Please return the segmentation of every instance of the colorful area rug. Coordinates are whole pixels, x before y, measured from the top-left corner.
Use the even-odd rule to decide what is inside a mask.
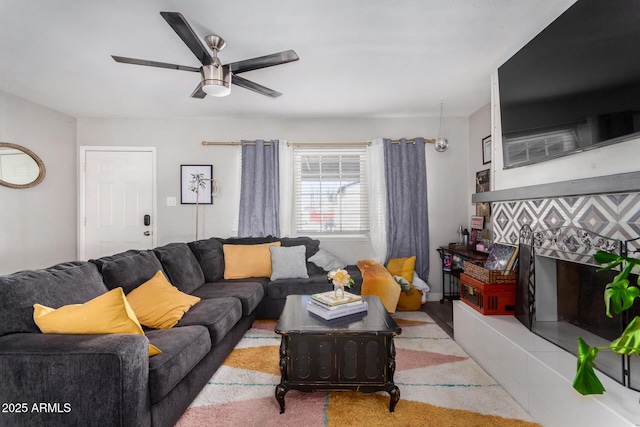
[[[396,347],[396,370],[394,379],[402,394],[393,414],[388,411],[389,395],[383,392],[370,394],[346,391],[303,393],[292,389],[285,396],[286,409],[284,414],[280,414],[274,391],[280,380],[278,365],[279,336],[274,333],[275,321],[256,321],[177,423],[176,427],[222,426],[302,426],[306,427],[325,426],[441,426],[538,426],[530,415],[521,407],[424,312],[398,312],[393,316],[402,328],[402,334],[394,339]]]

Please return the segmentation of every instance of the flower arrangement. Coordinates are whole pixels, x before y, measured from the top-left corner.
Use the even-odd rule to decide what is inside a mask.
[[[337,269],[329,272],[327,276],[329,281],[330,281],[335,285],[333,286],[338,286],[344,288],[348,288],[355,283],[353,279],[352,279],[347,271],[343,269]]]

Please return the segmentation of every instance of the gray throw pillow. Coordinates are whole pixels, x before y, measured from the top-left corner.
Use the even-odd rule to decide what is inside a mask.
[[[271,253],[271,262],[272,272],[270,280],[301,278],[308,278],[305,254],[306,249],[304,245],[298,246],[282,247],[271,246],[269,249]]]
[[[336,256],[329,252],[323,249],[319,249],[319,250],[316,254],[309,258],[309,261],[320,267],[327,272],[338,269],[344,269],[347,265],[346,263]]]

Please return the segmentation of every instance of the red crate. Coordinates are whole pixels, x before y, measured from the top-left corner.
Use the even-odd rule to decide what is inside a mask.
[[[460,276],[460,299],[484,315],[507,315],[515,313],[515,296],[516,288],[515,283],[507,284],[488,284],[462,273]]]

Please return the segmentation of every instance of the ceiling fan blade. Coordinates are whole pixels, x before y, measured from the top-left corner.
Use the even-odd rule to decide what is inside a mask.
[[[203,84],[201,81],[200,83],[192,93],[190,96],[190,97],[195,98],[202,99],[206,97],[207,96],[206,92],[205,92],[202,90]]]
[[[161,15],[198,59],[203,65],[213,65],[213,60],[211,56],[196,34],[181,13],[173,12],[160,12]]]
[[[293,49],[264,56],[236,62],[225,65],[229,68],[231,72],[235,74],[273,66],[287,63],[299,60],[298,56]]]
[[[155,61],[124,57],[119,56],[111,55],[116,62],[123,63],[155,67],[188,71],[196,72],[200,72],[199,68],[174,64],[159,62]]]
[[[231,80],[232,84],[234,84],[244,88],[250,90],[266,96],[274,98],[278,97],[283,94],[256,83],[238,76],[233,75]]]

